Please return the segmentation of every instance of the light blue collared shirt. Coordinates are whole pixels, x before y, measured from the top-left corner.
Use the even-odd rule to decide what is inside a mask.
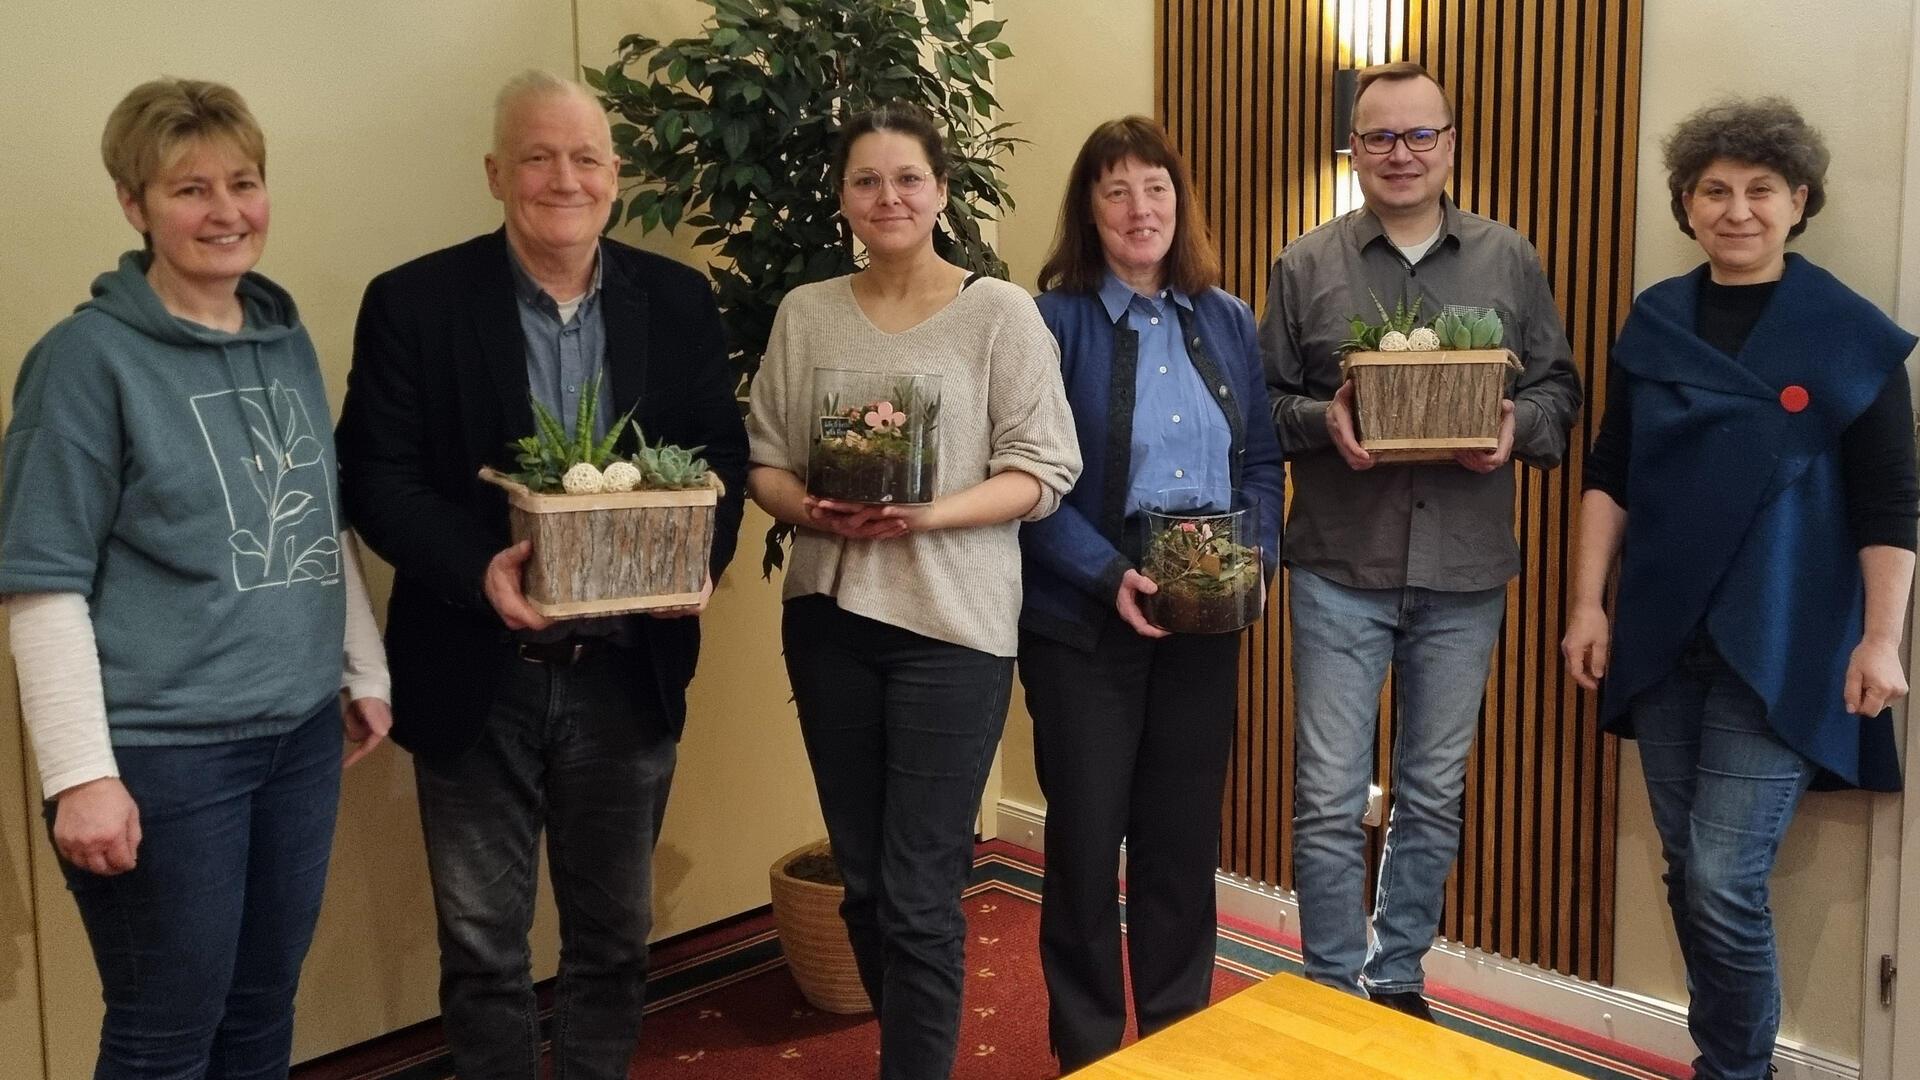
[[[571,436],[581,397],[594,378],[602,377],[593,432],[596,439],[604,435],[614,419],[612,388],[603,376],[606,340],[600,303],[602,262],[597,254],[591,285],[570,320],[563,321],[555,298],[548,295],[528,274],[508,247],[515,284],[516,306],[526,345],[528,384],[533,397],[551,412]]]
[[[1136,331],[1138,339],[1130,466],[1125,511],[1130,517],[1144,506],[1174,509],[1227,508],[1231,506],[1231,427],[1188,355],[1175,305],[1192,313],[1192,299],[1178,289],[1164,289],[1156,296],[1139,295],[1109,270],[1098,295],[1115,325]]]

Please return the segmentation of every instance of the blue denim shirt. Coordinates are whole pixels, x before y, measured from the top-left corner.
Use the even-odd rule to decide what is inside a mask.
[[[606,337],[600,304],[601,263],[597,255],[592,281],[572,319],[562,323],[556,300],[547,294],[522,267],[509,244],[508,253],[515,285],[516,306],[526,345],[528,384],[533,398],[554,414],[566,431],[572,435],[581,395],[604,368]],[[594,425],[595,438],[604,435],[613,420],[613,397],[610,387],[602,383]]]
[[[1132,449],[1124,511],[1130,516],[1145,507],[1172,509],[1226,508],[1232,499],[1229,461],[1233,435],[1224,414],[1214,402],[1183,341],[1179,321],[1171,306],[1176,304],[1190,313],[1195,309],[1189,296],[1176,289],[1164,289],[1156,296],[1140,295],[1109,270],[1100,289],[1100,299],[1111,320],[1138,333]],[[1179,497],[1162,494],[1180,491]]]

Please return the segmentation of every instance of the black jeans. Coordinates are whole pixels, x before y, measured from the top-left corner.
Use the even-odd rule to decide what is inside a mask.
[[[1040,954],[1048,994],[1051,1045],[1066,1072],[1118,1049],[1126,1025],[1117,880],[1121,842],[1127,846],[1127,952],[1136,1022],[1143,1037],[1206,1006],[1212,985],[1216,934],[1215,890],[1222,792],[1233,734],[1239,634],[1175,636],[1145,639],[1109,612],[1092,654],[1028,632],[1021,635],[1020,673],[1033,723],[1037,774],[1047,801]]]
[[[443,1022],[456,1070],[463,1080],[536,1080],[540,1074],[538,1021],[527,940],[534,913],[541,833],[544,827],[562,941],[552,1028],[554,1080],[624,1080],[639,1034],[651,924],[652,856],[676,760],[676,744],[662,721],[641,702],[631,665],[649,663],[644,654],[599,644],[570,666],[510,660],[479,743],[450,763],[416,763],[416,776],[439,929]]]
[[[949,1076],[956,1051],[962,996],[965,920],[959,899],[970,874],[975,819],[989,766],[1004,723],[1014,661],[921,635],[841,610],[830,596],[805,596],[786,602],[782,637],[800,722],[834,853],[847,889],[842,909],[863,982],[880,1020],[881,1076],[887,1080],[935,1080]]]

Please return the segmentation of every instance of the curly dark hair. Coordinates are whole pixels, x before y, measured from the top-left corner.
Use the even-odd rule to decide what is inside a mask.
[[[1825,203],[1824,179],[1831,157],[1824,140],[1790,101],[1777,96],[1754,99],[1730,99],[1703,107],[1682,120],[1663,142],[1663,160],[1668,173],[1672,212],[1682,231],[1691,238],[1695,235],[1688,223],[1683,196],[1692,190],[1705,170],[1716,160],[1728,160],[1778,171],[1792,189],[1804,185],[1808,192],[1800,221],[1790,228],[1788,238],[1797,237]]]

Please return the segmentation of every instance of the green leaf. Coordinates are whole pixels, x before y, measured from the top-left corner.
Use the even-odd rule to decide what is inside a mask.
[[[746,122],[737,120],[727,123],[723,133],[723,143],[728,157],[738,160],[745,155],[750,137],[750,131]]]
[[[995,41],[985,45],[985,50],[996,59],[1004,60],[1010,58],[1013,54],[1012,48],[1003,42]]]
[[[977,44],[989,42],[995,40],[1000,34],[1005,25],[1005,20],[991,20],[976,24],[972,30],[967,36],[969,41]]]

